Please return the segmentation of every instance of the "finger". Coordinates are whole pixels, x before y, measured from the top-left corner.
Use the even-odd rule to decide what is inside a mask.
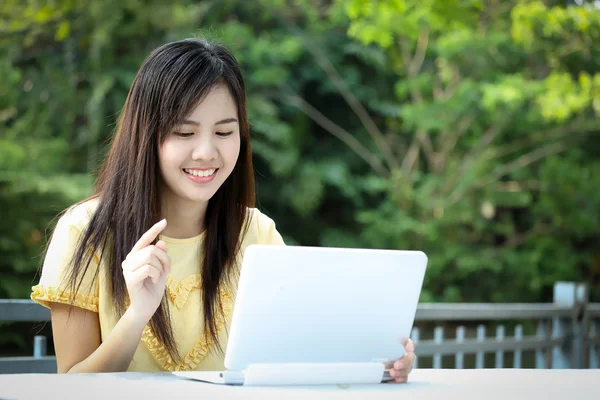
[[[415,345],[413,341],[409,338],[406,343],[405,346],[405,348],[406,352],[410,353],[415,351]]]
[[[161,249],[162,251],[167,252],[167,245],[165,241],[161,240],[158,240],[155,246]]]
[[[415,344],[413,340],[408,337],[401,337],[400,340],[400,342],[406,350],[406,351],[410,351],[414,350]]]
[[[387,370],[393,369],[394,367],[394,362],[396,361],[388,361],[390,362],[385,362],[384,364],[384,368]]]
[[[155,284],[163,272],[162,264],[160,262],[154,255],[150,254],[150,257],[139,257],[138,256],[139,260],[132,260],[124,264],[124,274],[126,277],[130,274],[137,271],[141,269],[148,270],[147,276],[150,276]]]
[[[411,370],[412,372],[413,365],[416,359],[416,355],[413,353],[406,353],[404,357],[394,362],[393,368],[397,370],[404,370],[408,372],[409,374]]]
[[[143,234],[133,247],[130,254],[140,250],[141,249],[150,245],[164,229],[167,224],[166,219],[162,219],[162,220],[153,225],[150,229]]]
[[[405,375],[393,374],[391,372],[390,375],[393,378],[387,382],[391,384],[406,383],[408,379],[409,378]]]
[[[150,264],[145,265],[138,269],[146,272],[146,277],[147,277],[151,278],[152,282],[156,283],[160,277],[162,272],[160,269],[155,266]]]
[[[144,265],[144,266],[126,274],[126,278],[129,284],[129,285],[139,283],[144,281],[145,279],[150,277],[152,279],[153,283],[157,282],[160,276],[160,272],[158,272],[156,268],[154,268],[149,265]]]
[[[393,365],[393,368],[396,370],[401,370],[405,368],[407,364],[405,359],[404,358],[402,359],[396,360]]]
[[[406,370],[399,370],[393,369],[389,371],[390,376],[395,379],[405,377],[409,376]]]
[[[163,272],[162,271],[158,272],[157,273],[157,269],[151,269],[149,275],[151,278],[153,283],[156,284],[162,276]]]
[[[171,265],[170,258],[166,251],[166,243],[162,240],[157,242],[155,246],[155,251],[152,252],[158,259],[163,266],[163,270],[167,274],[171,272]]]
[[[148,276],[152,281],[155,285],[156,284],[160,278],[163,271],[159,269],[152,265],[149,264],[147,265],[148,269]]]
[[[404,357],[404,355],[402,358],[384,363],[386,369],[400,369],[395,366],[398,365],[399,362],[405,362]]]
[[[417,357],[415,353],[411,353],[411,360],[410,365],[408,370],[408,374],[409,373],[413,370]]]
[[[153,245],[142,250],[132,254],[128,260],[127,258],[123,264],[123,269],[131,272],[147,264],[158,268],[161,273],[164,270],[162,262],[159,259],[156,253],[159,250],[155,250]]]

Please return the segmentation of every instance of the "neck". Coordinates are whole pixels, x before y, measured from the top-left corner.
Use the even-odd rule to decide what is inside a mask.
[[[205,228],[205,219],[208,202],[197,202],[185,201],[181,199],[173,199],[174,196],[163,200],[162,209],[162,217],[167,219],[167,225],[162,233],[165,236],[173,238],[181,239],[193,237],[202,233]]]

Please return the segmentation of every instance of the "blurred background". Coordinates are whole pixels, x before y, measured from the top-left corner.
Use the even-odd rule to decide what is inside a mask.
[[[591,301],[600,301],[600,4],[592,1],[432,0],[171,0],[35,1],[3,0],[0,13],[0,298],[28,298],[57,213],[88,195],[134,75],[148,53],[164,42],[199,36],[224,44],[234,52],[245,74],[257,183],[258,207],[274,219],[287,244],[424,250],[430,260],[421,302],[552,302],[553,283],[560,280],[589,283]],[[4,323],[0,328],[0,349],[29,346],[21,333]]]

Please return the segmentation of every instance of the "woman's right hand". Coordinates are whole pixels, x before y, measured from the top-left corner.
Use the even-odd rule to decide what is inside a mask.
[[[123,272],[130,300],[130,305],[128,311],[147,323],[151,318],[160,304],[165,291],[166,283],[166,276],[171,270],[170,258],[167,254],[166,242],[159,240],[154,246],[152,243],[164,229],[167,224],[165,218],[151,227],[136,243],[122,264]]]

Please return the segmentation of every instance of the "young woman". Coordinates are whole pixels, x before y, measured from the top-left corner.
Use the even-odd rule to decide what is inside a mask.
[[[223,361],[242,253],[249,244],[285,245],[273,221],[254,207],[254,183],[243,77],[235,58],[222,46],[189,39],[163,45],[150,54],[136,75],[124,106],[112,145],[98,177],[93,196],[70,208],[59,219],[47,251],[39,284],[33,287],[31,299],[51,309],[53,333],[59,372],[224,370]],[[407,355],[389,368],[398,382],[405,382],[414,360],[414,345],[409,342]]]

